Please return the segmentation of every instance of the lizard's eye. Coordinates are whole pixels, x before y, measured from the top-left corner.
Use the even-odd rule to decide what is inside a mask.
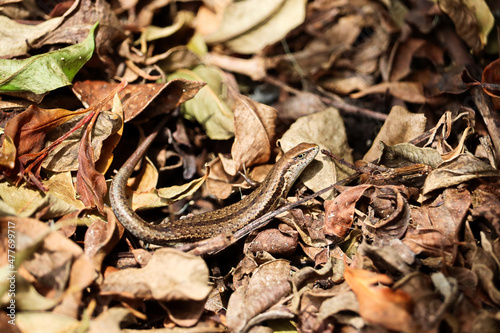
[[[298,159],[302,159],[305,158],[306,154],[304,153],[302,153],[297,156]]]

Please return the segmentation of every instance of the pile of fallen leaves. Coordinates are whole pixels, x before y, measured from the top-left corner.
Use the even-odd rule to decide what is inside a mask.
[[[136,1],[118,0],[0,1],[0,332],[115,332],[137,330],[208,332],[258,332],[281,331],[320,332],[499,332],[500,328],[500,117],[499,2],[492,0],[353,0]],[[247,178],[261,182],[280,154],[301,142],[317,143],[322,150],[289,192],[289,203],[331,186],[328,190],[273,218],[267,225],[221,251],[200,257],[171,248],[161,248],[142,243],[123,228],[109,207],[108,188],[114,174],[162,116],[170,118],[129,181],[127,189],[132,208],[150,222],[224,207],[251,191]]]

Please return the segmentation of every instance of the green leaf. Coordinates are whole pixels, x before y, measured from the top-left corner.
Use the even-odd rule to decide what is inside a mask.
[[[98,24],[97,22],[90,30],[89,34],[83,42],[55,51],[20,60],[0,59],[0,92],[30,92],[36,94],[43,94],[47,92],[64,86],[71,85],[71,81],[79,70],[91,57],[95,47],[94,36],[94,32]]]
[[[169,80],[180,78],[196,81],[203,81],[208,84],[198,92],[194,98],[185,102],[182,109],[185,118],[191,120],[196,120],[204,129],[209,138],[213,140],[226,140],[234,137],[234,118],[233,113],[228,103],[228,88],[220,71],[214,67],[198,66],[191,71],[184,69],[177,71],[168,77]]]

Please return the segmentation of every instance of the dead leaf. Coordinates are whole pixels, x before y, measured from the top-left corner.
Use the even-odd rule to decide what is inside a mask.
[[[356,204],[367,190],[373,186],[369,185],[359,185],[344,191],[333,200],[326,200],[324,204],[325,212],[325,217],[323,229],[324,233],[327,235],[336,237],[336,242],[344,239],[350,231],[352,225],[354,221],[354,216]]]
[[[441,9],[454,21],[458,34],[467,44],[476,53],[482,50],[485,46],[487,42],[488,33],[492,30],[494,23],[494,18],[485,1],[481,0],[462,2],[458,2],[447,0],[437,2]]]
[[[499,173],[488,164],[480,160],[469,154],[460,154],[457,158],[443,162],[439,167],[431,172],[427,177],[422,190],[423,195],[438,189],[460,184],[475,179],[485,177],[498,177]]]
[[[374,141],[369,151],[364,155],[363,159],[366,161],[371,161],[376,160],[379,156],[379,142],[382,141],[388,145],[393,145],[410,141],[424,132],[426,122],[426,118],[420,114],[414,114],[399,106],[394,106],[389,115]]]
[[[426,99],[424,93],[422,84],[418,82],[405,82],[402,81],[398,82],[385,82],[371,86],[359,92],[351,94],[350,97],[355,99],[363,97],[368,95],[375,94],[383,94],[388,93],[395,97],[411,103],[424,103]]]
[[[232,156],[236,164],[235,167],[236,171],[241,171],[243,166],[248,167],[257,164],[261,164],[268,161],[271,153],[271,144],[274,140],[275,132],[275,122],[277,117],[277,113],[276,109],[254,101],[249,98],[242,95],[237,95],[236,102],[233,110],[235,119],[235,139],[232,148]]]
[[[361,316],[366,322],[384,327],[388,329],[406,332],[413,332],[413,326],[410,314],[412,305],[410,296],[405,292],[401,290],[392,290],[384,285],[393,283],[392,279],[384,274],[378,274],[368,271],[360,269],[352,269],[346,266],[344,276],[350,287],[355,293],[359,303],[359,312]]]
[[[171,319],[175,322],[188,326],[195,325],[203,311],[203,304],[211,289],[208,285],[208,270],[204,262],[201,258],[186,254],[170,248],[163,248],[156,251],[149,263],[143,268],[131,268],[116,272],[105,277],[101,290],[103,295],[113,295],[127,298],[150,299],[165,301]]]
[[[255,271],[249,283],[248,287],[239,287],[231,296],[228,305],[227,322],[230,329],[234,331],[239,331],[247,324],[249,320],[278,302],[292,291],[289,280],[291,267],[288,261],[282,260],[275,260],[262,265]]]
[[[203,85],[203,83],[177,79],[161,84],[154,83],[146,84],[129,84],[119,93],[124,113],[124,121],[127,122],[138,116],[147,107],[152,103],[152,109],[160,105],[167,110],[171,110],[194,96]],[[110,94],[118,85],[118,83],[111,83],[104,81],[83,81],[74,83],[73,91],[82,102],[86,105],[94,105]],[[113,106],[109,101],[102,109],[109,110]],[[155,114],[150,113],[147,117],[153,117]]]

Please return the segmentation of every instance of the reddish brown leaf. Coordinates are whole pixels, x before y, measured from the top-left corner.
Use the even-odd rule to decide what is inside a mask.
[[[154,110],[161,106],[162,110],[171,110],[191,98],[205,85],[203,82],[189,81],[181,79],[176,79],[160,84],[155,83],[141,84],[129,84],[119,93],[124,111],[124,121],[127,122],[140,114],[149,105],[153,103],[150,109]],[[110,94],[118,85],[118,83],[111,83],[104,81],[85,81],[81,82],[76,82],[73,88],[74,92],[85,105],[94,105]],[[103,106],[104,111],[112,108],[111,100]],[[147,118],[149,118],[155,115],[150,113]]]
[[[394,290],[382,285],[392,284],[393,282],[391,278],[384,274],[378,274],[362,269],[351,269],[346,264],[344,276],[346,281],[355,294],[359,302],[359,311],[361,316],[366,322],[384,327],[391,330],[406,332],[413,332],[412,319],[410,315],[412,304],[410,296],[405,292],[401,290]]]
[[[325,209],[325,218],[323,230],[326,235],[334,236],[341,240],[345,238],[350,231],[354,217],[355,207],[358,201],[368,189],[373,187],[370,185],[360,185],[344,191],[333,200],[327,200],[324,205]]]

